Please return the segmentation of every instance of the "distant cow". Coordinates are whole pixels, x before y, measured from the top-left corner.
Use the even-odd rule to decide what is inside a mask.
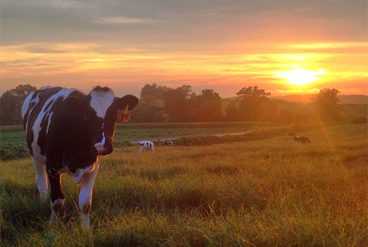
[[[139,154],[142,150],[143,149],[149,149],[153,151],[154,153],[154,143],[151,141],[140,141],[139,144],[140,145]]]
[[[292,132],[286,132],[285,135],[288,136],[295,136],[296,134]]]
[[[168,140],[165,140],[164,143],[165,146],[171,147],[173,144],[172,145],[172,141]]]
[[[127,108],[132,111],[138,103],[136,96],[128,95],[121,98],[116,97],[110,88],[97,86],[87,95],[75,89],[67,89],[59,87],[48,87],[32,92],[25,100],[22,107],[22,116],[26,134],[27,143],[36,171],[36,182],[42,199],[46,199],[49,191],[51,190],[50,200],[52,212],[51,223],[56,223],[58,214],[64,205],[64,194],[60,183],[61,175],[66,172],[72,177],[75,182],[81,184],[81,190],[79,196],[79,206],[82,216],[82,224],[85,228],[89,228],[89,213],[92,201],[92,191],[94,182],[99,166],[98,155],[109,155],[113,150],[112,142],[114,133],[118,110]]]
[[[294,136],[293,139],[295,144],[306,144],[311,143],[311,140],[309,138],[300,136]]]

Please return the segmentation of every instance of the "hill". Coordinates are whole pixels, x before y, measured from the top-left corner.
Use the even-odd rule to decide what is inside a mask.
[[[368,104],[368,95],[338,95],[339,103],[342,104]],[[274,97],[270,97],[270,99],[278,99],[292,102],[296,102],[309,103],[318,95],[316,94],[304,94],[302,95],[289,95]]]
[[[341,104],[368,104],[368,95],[339,95],[338,98],[339,99]]]
[[[301,95],[289,95],[273,97],[270,97],[271,100],[282,100],[292,102],[308,103],[312,102],[312,100],[318,95],[314,94],[305,94]]]
[[[313,106],[311,103],[313,98],[317,95],[310,94],[305,95],[289,95],[277,97],[269,97],[273,102],[277,104],[278,109],[284,109],[293,114],[301,115],[306,114],[312,110]],[[343,115],[348,122],[358,117],[362,117],[367,116],[368,108],[368,95],[339,95],[338,98],[340,101],[340,105]],[[224,113],[227,106],[232,102],[236,102],[237,97],[232,97],[230,98],[225,98],[222,100]]]

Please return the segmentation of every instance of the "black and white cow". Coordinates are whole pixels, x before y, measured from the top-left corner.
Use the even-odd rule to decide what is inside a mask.
[[[139,153],[141,153],[142,149],[149,149],[153,151],[154,153],[154,143],[151,141],[140,141],[139,144],[140,146]]]
[[[87,95],[75,89],[67,89],[59,87],[50,87],[32,92],[25,100],[22,107],[22,114],[24,126],[26,130],[26,137],[29,150],[36,169],[36,182],[42,199],[46,199],[51,189],[51,194],[50,198],[52,211],[51,222],[56,222],[58,214],[64,205],[64,195],[60,181],[61,175],[66,172],[72,177],[75,182],[81,184],[81,190],[79,196],[79,206],[82,216],[82,224],[85,228],[89,228],[89,213],[91,206],[93,185],[99,166],[98,155],[109,155],[113,150],[113,139],[118,110],[127,108],[132,111],[138,103],[136,96],[128,95],[121,98],[116,97],[110,88],[97,86]]]
[[[171,140],[165,140],[164,143],[165,146],[171,147],[173,144]]]
[[[293,139],[295,144],[306,144],[311,143],[311,140],[309,138],[300,136],[294,136]]]

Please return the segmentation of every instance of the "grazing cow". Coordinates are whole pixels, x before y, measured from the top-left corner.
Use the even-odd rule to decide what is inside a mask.
[[[300,136],[294,136],[293,139],[295,144],[306,144],[311,143],[311,140],[309,138]]]
[[[296,134],[292,132],[286,132],[285,135],[288,136],[296,136]]]
[[[171,147],[173,144],[172,145],[172,141],[168,140],[165,140],[164,143],[165,146]]]
[[[154,153],[154,143],[151,141],[140,141],[139,144],[140,145],[139,154],[142,150],[143,149],[149,149],[153,151]]]
[[[135,96],[127,95],[121,98],[116,97],[110,88],[97,86],[87,95],[77,90],[58,87],[48,87],[32,92],[25,100],[22,107],[22,114],[26,135],[27,143],[36,171],[36,182],[42,199],[46,199],[49,191],[51,190],[50,202],[52,211],[51,218],[51,223],[56,223],[58,214],[64,205],[64,194],[60,183],[61,175],[66,172],[72,177],[75,182],[81,184],[81,190],[79,196],[79,206],[82,216],[82,224],[85,228],[89,228],[89,213],[91,206],[93,185],[99,166],[98,155],[109,155],[113,150],[113,139],[118,110],[127,108],[131,111],[138,104],[138,100]]]

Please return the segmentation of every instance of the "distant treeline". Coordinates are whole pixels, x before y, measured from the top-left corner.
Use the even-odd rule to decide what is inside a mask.
[[[139,106],[133,112],[131,122],[209,122],[232,121],[256,121],[282,123],[298,123],[328,121],[347,121],[346,117],[342,114],[341,107],[338,103],[337,95],[341,92],[335,89],[324,89],[320,91],[311,104],[293,103],[280,100],[273,100],[269,99],[270,93],[256,86],[243,87],[236,95],[236,99],[232,100],[223,100],[218,93],[211,89],[204,89],[198,95],[193,91],[190,85],[183,85],[177,88],[172,88],[165,86],[155,84],[147,84],[141,89]],[[0,99],[0,108],[1,112],[0,125],[15,125],[22,124],[21,115],[21,107],[24,100],[30,92],[37,90],[36,87],[27,84],[21,85],[4,93]],[[359,116],[364,119],[367,116]]]

